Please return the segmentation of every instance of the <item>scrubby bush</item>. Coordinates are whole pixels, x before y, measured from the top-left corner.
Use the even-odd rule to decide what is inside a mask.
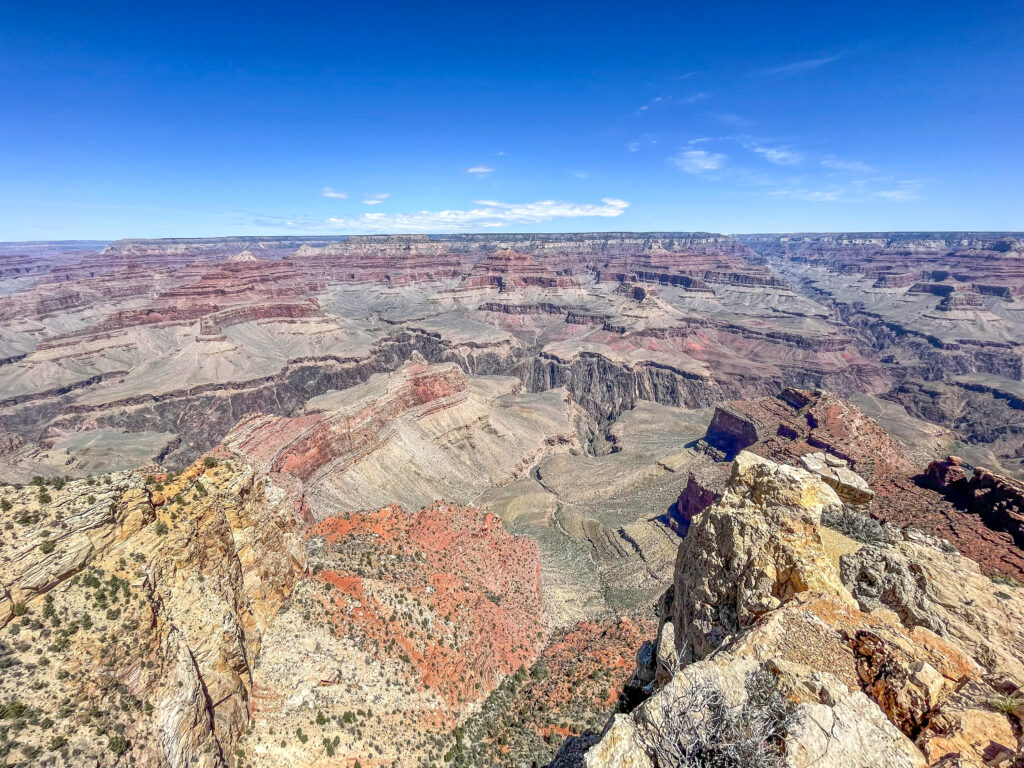
[[[211,469],[217,467],[218,463],[217,459],[216,459],[211,456],[204,457],[204,468]]]
[[[154,530],[157,535],[165,535],[169,532],[169,528],[162,520],[156,523]]]
[[[39,547],[40,551],[46,554],[52,553],[56,547],[56,543],[53,539],[48,539],[41,543]]]
[[[840,509],[826,509],[822,514],[822,524],[860,542],[870,544],[880,544],[888,541],[884,530],[878,521],[844,503]]]
[[[658,768],[780,768],[784,765],[783,738],[797,720],[795,707],[778,689],[774,674],[762,667],[750,675],[746,682],[746,700],[740,705],[731,705],[719,688],[707,679],[677,681],[673,687],[674,695],[665,699],[665,693],[651,704],[656,710],[648,713],[648,723],[636,729],[636,743]]]
[[[121,755],[128,751],[128,743],[124,736],[118,734],[111,737],[108,743],[108,749],[116,755]]]
[[[1014,715],[1017,710],[1024,705],[1024,697],[1015,693],[997,698],[991,702],[991,707],[995,710],[1005,715]]]

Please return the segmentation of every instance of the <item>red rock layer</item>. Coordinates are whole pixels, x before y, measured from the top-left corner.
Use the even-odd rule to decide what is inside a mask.
[[[305,480],[327,465],[335,465],[340,469],[361,459],[388,439],[392,422],[403,414],[414,413],[421,416],[461,401],[467,395],[468,378],[456,364],[430,365],[411,363],[379,382],[380,389],[341,410],[292,418],[252,414],[242,419],[225,439],[224,443],[270,471],[290,474]]]
[[[502,291],[526,287],[536,287],[551,288],[578,285],[578,280],[572,277],[559,276],[528,255],[509,251],[502,251],[488,256],[476,264],[469,273],[463,283],[463,288],[488,287],[495,287]]]
[[[352,637],[371,653],[402,662],[417,685],[434,690],[453,707],[484,697],[501,679],[536,659],[545,634],[539,586],[539,555],[536,545],[527,538],[509,535],[496,516],[477,509],[438,503],[409,515],[395,505],[376,512],[324,519],[308,532],[308,537],[324,537],[331,554],[326,566],[312,577],[332,586],[322,598],[338,632]]]

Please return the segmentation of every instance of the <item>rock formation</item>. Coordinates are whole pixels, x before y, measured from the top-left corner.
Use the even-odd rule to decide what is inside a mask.
[[[174,477],[126,472],[101,481],[75,481],[49,492],[40,487],[5,489],[7,534],[0,556],[0,624],[14,653],[6,659],[0,698],[24,707],[29,720],[4,747],[39,754],[45,747],[70,766],[101,758],[102,753],[129,754],[139,765],[223,765],[246,727],[253,686],[253,665],[268,623],[305,572],[305,553],[298,528],[304,499],[233,459],[197,463]],[[92,721],[104,738],[72,724]],[[47,661],[31,660],[37,652]]]
[[[654,766],[675,748],[721,755],[745,742],[714,741],[724,721],[750,742],[753,758],[789,766],[861,766],[867,754],[873,766],[1010,765],[1018,751],[1019,719],[1011,703],[1022,681],[1024,591],[1017,587],[1000,588],[979,573],[977,565],[934,539],[912,531],[891,530],[885,543],[863,546],[821,526],[822,516],[844,504],[823,476],[743,452],[737,458],[722,499],[697,515],[678,553],[672,604],[678,672],[635,710],[614,716],[602,736],[581,757],[587,767],[619,765]],[[742,730],[760,722],[768,724],[754,734]]]

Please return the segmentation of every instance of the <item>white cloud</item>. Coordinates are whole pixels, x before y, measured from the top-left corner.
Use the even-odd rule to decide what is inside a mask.
[[[815,202],[850,202],[859,191],[843,186],[837,185],[822,188],[798,187],[782,187],[771,190],[767,193],[774,196],[784,197]]]
[[[571,171],[573,177],[580,179],[585,179],[590,178],[591,174],[586,171]]]
[[[465,173],[476,175],[479,177],[483,177],[489,174],[493,173],[494,169],[490,167],[482,165],[479,165],[466,169]]]
[[[324,187],[320,195],[326,198],[343,199],[349,198],[347,193],[337,191],[330,187]]]
[[[635,153],[639,151],[640,147],[640,142],[632,141],[627,144],[627,148],[631,153]]]
[[[652,107],[660,102],[682,104],[686,105],[693,104],[707,98],[711,95],[706,92],[697,92],[685,97],[678,97],[668,96],[664,97],[660,96],[654,98],[646,104],[640,107],[638,111],[645,111]]]
[[[618,217],[629,208],[630,202],[613,198],[602,198],[600,204],[575,203],[549,200],[526,203],[510,203],[486,200],[473,201],[474,207],[468,210],[421,211],[408,213],[369,213],[347,218],[335,217],[323,222],[314,222],[307,219],[275,219],[265,216],[258,221],[263,225],[307,229],[390,233],[413,232],[452,232],[485,230],[525,224],[534,224],[559,219],[569,219],[593,217],[604,218]]]
[[[920,184],[915,181],[903,181],[895,188],[880,190],[874,193],[876,196],[894,202],[906,202],[918,199],[920,188]]]
[[[382,194],[366,195],[363,201],[364,204],[369,205],[376,205],[381,203],[390,196],[390,193],[380,193]]]
[[[765,76],[773,76],[798,74],[816,69],[827,64],[837,61],[841,57],[838,55],[834,55],[811,59],[801,60],[779,66],[761,70],[758,74]]]
[[[863,173],[873,172],[874,168],[860,161],[847,161],[831,156],[825,158],[820,161],[821,165],[828,168]]]
[[[696,174],[719,169],[727,158],[725,154],[709,152],[705,150],[696,150],[690,149],[681,151],[671,159],[677,166],[688,173]]]
[[[779,165],[791,165],[796,164],[802,161],[803,157],[800,153],[784,147],[752,146],[751,150],[760,155],[770,162]]]

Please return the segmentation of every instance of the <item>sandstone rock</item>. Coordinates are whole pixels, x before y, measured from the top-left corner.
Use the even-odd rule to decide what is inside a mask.
[[[164,653],[169,669],[162,686],[156,696],[153,718],[159,725],[159,741],[156,747],[162,763],[171,766],[195,766],[199,768],[220,768],[225,765],[220,744],[213,730],[213,714],[193,657],[177,631],[171,631],[168,636]]]
[[[1004,765],[1011,768],[1012,758],[1017,748],[1017,736],[1011,723],[1006,715],[995,710],[992,689],[977,681],[972,681],[958,691],[934,713],[916,742],[932,765],[956,765],[965,768],[987,768]],[[954,761],[947,761],[948,756],[954,756]]]
[[[871,611],[883,606],[895,612],[907,628],[921,627],[929,629],[961,648],[988,671],[1019,680],[1024,679],[1024,590],[1012,587],[999,587],[981,573],[977,564],[959,554],[943,551],[930,543],[918,543],[913,533],[911,537],[891,547],[866,546],[841,558],[841,576],[864,611]]]
[[[868,504],[874,497],[874,492],[870,490],[866,481],[846,466],[846,461],[823,453],[813,453],[802,456],[801,461],[804,468],[822,477],[825,482],[835,489],[840,499],[845,502],[857,504]]]
[[[794,706],[793,723],[786,734],[781,764],[789,768],[806,768],[823,765],[839,768],[863,768],[866,755],[870,755],[871,765],[883,768],[925,768],[927,762],[911,741],[898,731],[862,692],[850,689],[833,677],[798,664],[770,661],[760,664],[740,660],[726,661],[722,657],[698,662],[678,672],[673,680],[631,715],[616,715],[599,741],[585,755],[586,768],[611,768],[616,765],[649,768],[655,764],[647,751],[660,740],[644,733],[650,730],[666,730],[687,739],[702,733],[702,719],[710,716],[709,712],[677,709],[691,689],[717,693],[729,707],[739,708],[747,701],[746,685],[750,675],[759,669],[775,677],[780,691]],[[678,718],[692,719],[685,729],[676,722]]]
[[[65,690],[70,708],[103,701],[93,715],[110,737],[123,734],[128,754],[136,764],[149,767],[222,766],[249,721],[253,660],[258,656],[265,627],[305,571],[305,554],[296,513],[301,499],[223,451],[219,461],[198,462],[176,477],[145,478],[135,473],[121,473],[107,480],[73,481],[60,488],[17,529],[11,548],[0,549],[0,574],[7,594],[25,605],[25,619],[6,630],[10,637],[29,638],[48,650],[48,664],[35,668],[36,682],[31,687],[20,672],[0,675],[0,701],[15,697],[56,715],[51,689]],[[66,732],[83,765],[108,744],[84,728]],[[39,497],[24,488],[19,504]],[[163,494],[148,492],[158,482],[164,486]],[[25,669],[19,650],[13,664]]]
[[[966,767],[1009,760],[1016,746],[1008,717],[993,710],[994,697],[1017,690],[1023,646],[1020,596],[997,590],[974,564],[934,538],[909,530],[892,538],[892,543],[852,549],[837,562],[826,557],[818,531],[822,509],[836,509],[842,502],[819,473],[780,465],[745,451],[738,456],[722,498],[698,515],[678,554],[672,604],[678,649],[686,666],[628,717],[620,716],[588,754],[590,768],[643,758],[630,753],[627,743],[648,744],[643,728],[671,728],[663,713],[678,691],[698,680],[721,690],[731,702],[745,689],[741,682],[753,667],[770,670],[801,715],[784,735],[786,766],[836,765],[860,768],[870,753],[871,765],[921,767],[938,763],[954,752]],[[820,455],[803,462],[810,470],[834,470]],[[686,714],[699,720],[706,711]]]
[[[841,504],[834,491],[816,475],[744,452],[734,461],[733,472],[721,501],[701,513],[680,546],[676,562],[675,587],[675,638],[684,660],[703,658],[730,638],[799,592],[820,591],[852,604],[852,599],[839,579],[824,550],[817,529],[823,508]]]

